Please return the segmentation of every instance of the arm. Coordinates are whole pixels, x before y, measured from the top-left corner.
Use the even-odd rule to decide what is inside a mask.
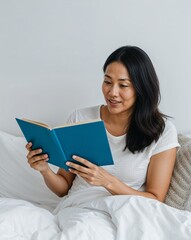
[[[56,194],[57,196],[61,197],[65,196],[68,192],[70,188],[75,177],[75,175],[68,172],[63,169],[60,168],[57,173],[55,173],[49,168],[48,170],[44,172],[42,170],[41,173],[42,175],[46,184],[50,190]]]
[[[75,175],[62,169],[59,169],[57,173],[54,173],[50,168],[47,162],[48,160],[48,155],[46,154],[41,154],[42,150],[38,149],[32,150],[32,143],[28,143],[26,146],[27,150],[29,151],[27,156],[28,162],[32,168],[40,172],[42,175],[46,184],[50,190],[60,197],[61,197],[67,194],[70,188],[75,177]]]
[[[109,191],[113,194],[118,194],[137,195],[151,198],[156,199],[162,202],[164,201],[169,187],[176,157],[176,148],[172,148],[174,149],[171,149],[155,155],[151,158],[147,173],[146,186],[145,192],[138,191],[131,188],[117,179],[107,185],[106,188]]]
[[[172,149],[162,152],[151,157],[151,158],[147,173],[146,188],[145,192],[138,191],[128,186],[124,183],[106,171],[102,168],[98,167],[86,160],[78,157],[74,159],[86,165],[88,169],[73,163],[69,163],[67,164],[77,170],[71,170],[69,171],[75,174],[79,174],[82,177],[89,183],[93,185],[105,187],[111,194],[116,195],[136,195],[156,199],[160,201],[164,201],[166,194],[168,190],[175,162],[176,156],[176,148],[172,148]]]

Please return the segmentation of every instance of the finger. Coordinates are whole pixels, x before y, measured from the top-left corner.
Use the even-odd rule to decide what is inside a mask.
[[[70,172],[80,176],[86,180],[90,180],[91,177],[87,174],[74,169],[69,168],[69,170]]]
[[[69,169],[70,172],[74,174],[78,175],[83,178],[86,182],[92,185],[97,185],[95,181],[95,178],[85,173],[80,172],[74,169]]]
[[[71,162],[66,162],[66,165],[74,169],[80,171],[78,172],[89,173],[89,169],[85,166],[85,167],[75,163]]]
[[[43,154],[43,155],[36,156],[32,158],[31,157],[28,161],[29,164],[32,164],[36,162],[43,161],[48,161],[48,155],[47,154]]]
[[[37,149],[29,151],[28,156],[27,154],[27,158],[32,158],[32,157],[41,153],[42,153],[42,149]]]
[[[26,147],[26,148],[29,152],[32,148],[32,142],[28,142],[25,147]]]
[[[98,166],[85,159],[75,155],[73,155],[73,159],[81,163],[89,168],[94,168]]]
[[[42,162],[46,162],[48,160],[41,160],[37,161],[33,163],[30,164],[30,168],[31,166],[32,168],[36,167],[42,163]]]

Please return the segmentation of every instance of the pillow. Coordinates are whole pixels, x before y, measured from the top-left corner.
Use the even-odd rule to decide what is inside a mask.
[[[179,134],[178,137],[179,142],[181,146],[181,147],[177,153],[177,156],[175,165],[171,182],[169,190],[166,197],[165,203],[171,206],[182,210],[186,210],[191,211],[191,138],[189,138],[183,135]]]
[[[31,168],[27,162],[26,156],[28,151],[25,149],[26,141],[23,137],[17,137],[2,131],[0,131],[0,197],[4,197],[20,199],[26,200],[46,208],[50,210],[54,209],[59,202],[60,198],[50,191],[44,182],[43,178],[39,172]],[[58,167],[51,166],[53,171],[57,171]]]

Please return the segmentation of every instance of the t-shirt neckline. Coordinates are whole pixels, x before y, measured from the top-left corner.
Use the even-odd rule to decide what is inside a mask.
[[[115,136],[110,133],[106,128],[105,126],[105,128],[107,133],[109,137],[110,137],[117,140],[118,138],[119,140],[124,138],[126,135],[126,134],[121,135],[119,136]],[[98,118],[102,120],[103,121],[101,117],[101,107],[105,105],[102,105],[104,104],[98,106]]]

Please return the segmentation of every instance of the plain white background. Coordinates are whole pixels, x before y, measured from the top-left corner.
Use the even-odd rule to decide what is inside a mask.
[[[25,117],[45,122],[52,125],[63,124],[71,112],[77,108],[100,104],[104,102],[101,90],[101,85],[103,78],[102,66],[110,53],[122,45],[135,45],[140,47],[148,53],[154,65],[160,81],[162,100],[159,108],[165,113],[174,117],[174,121],[179,133],[191,132],[191,110],[190,106],[191,100],[191,0],[162,0],[158,1],[150,0],[62,0],[0,0],[0,124],[0,129],[15,134],[21,134],[14,117]]]

